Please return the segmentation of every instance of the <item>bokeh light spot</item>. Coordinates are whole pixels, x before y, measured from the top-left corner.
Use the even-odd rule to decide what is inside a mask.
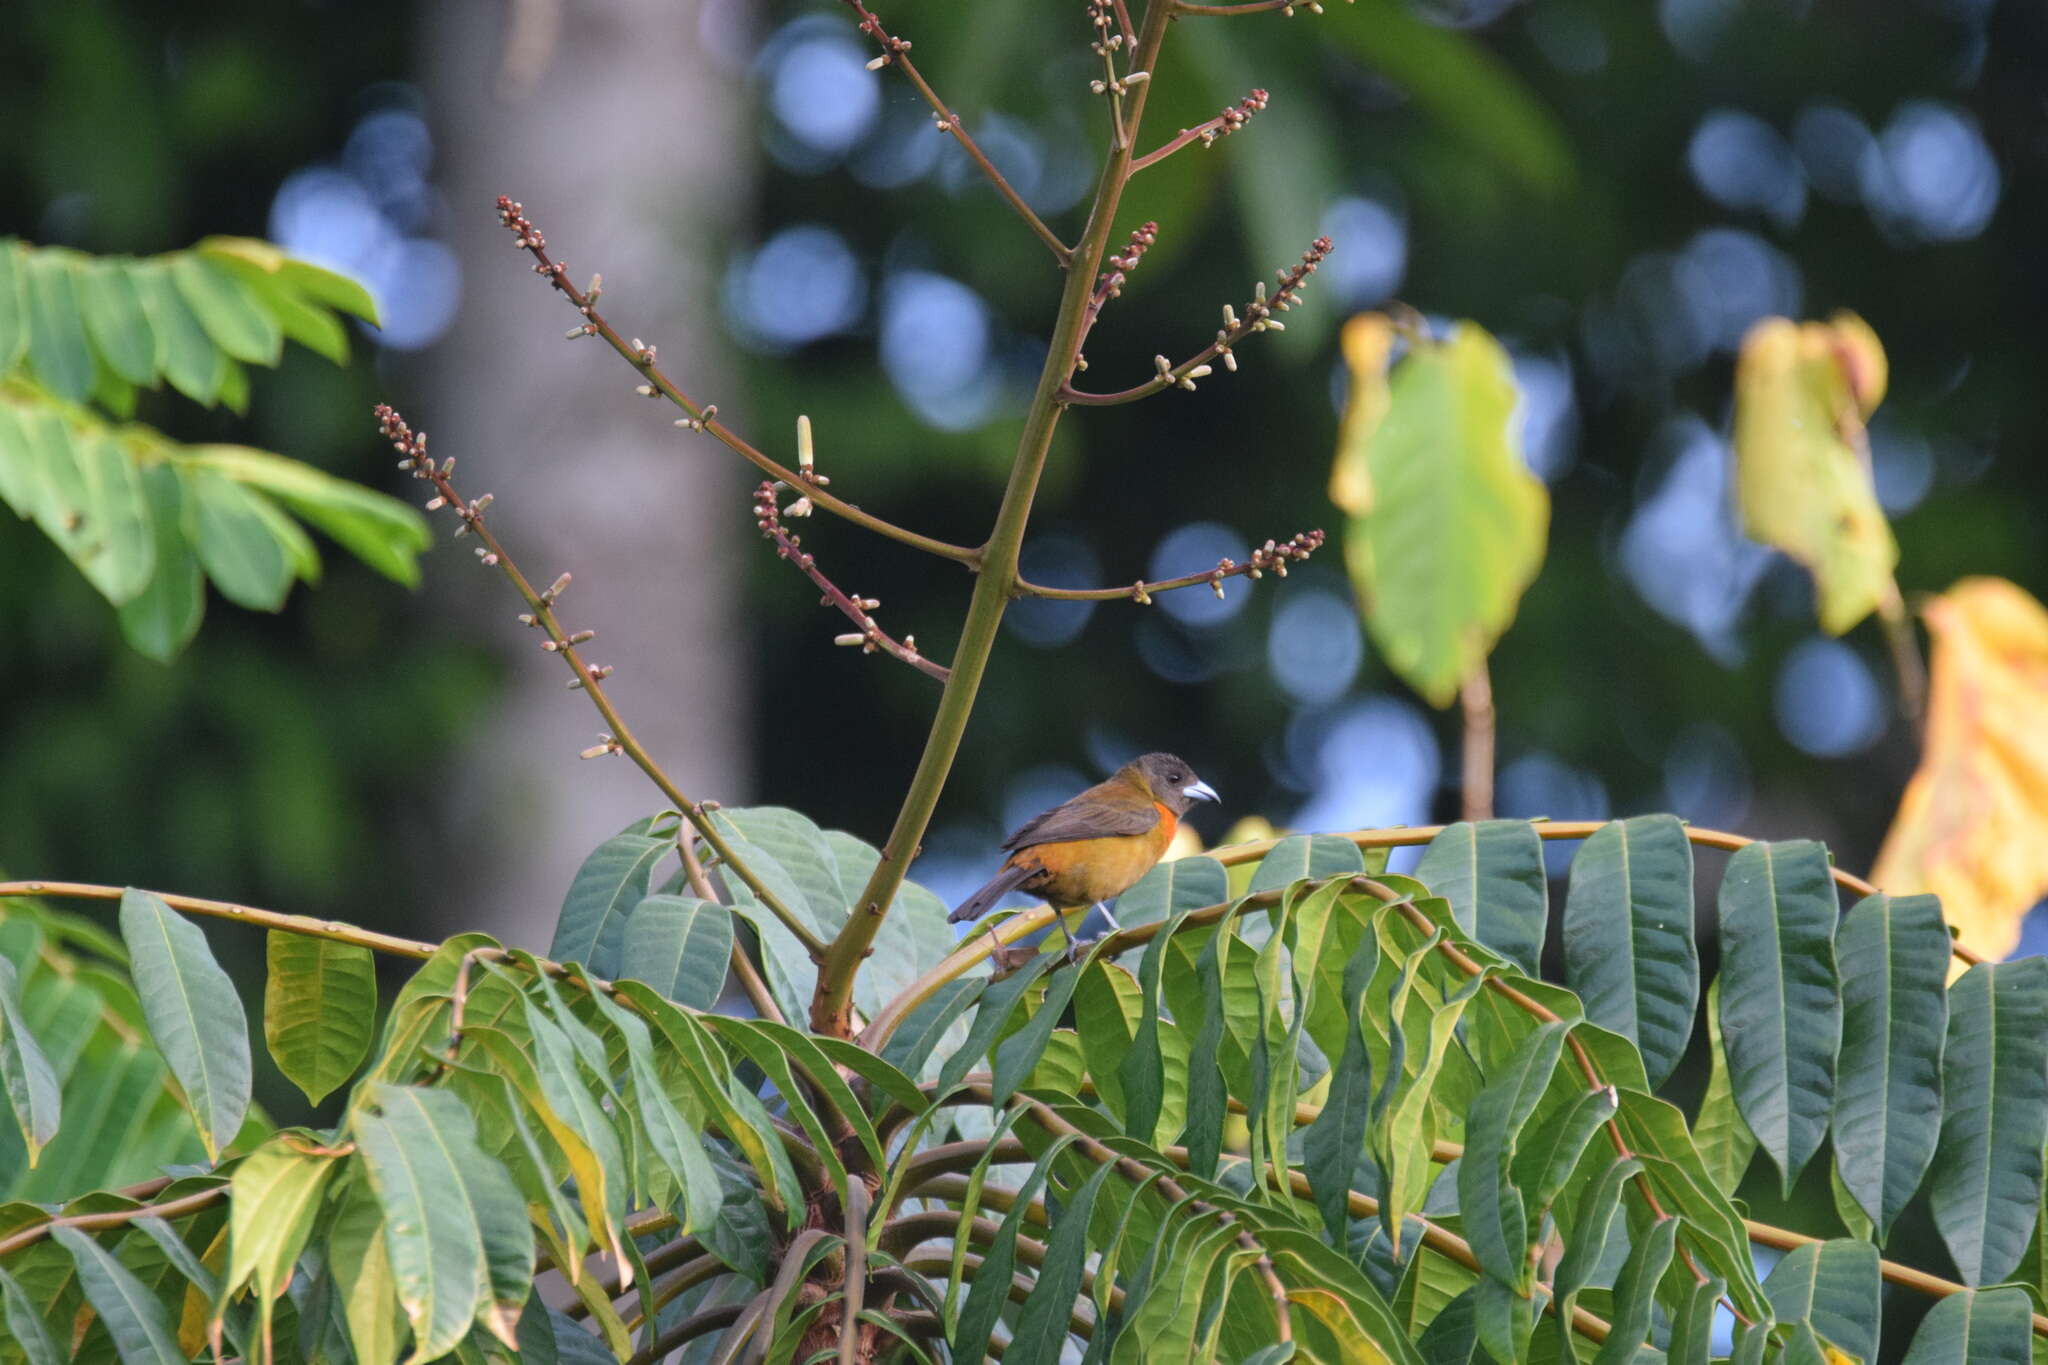
[[[1837,758],[1861,752],[1880,738],[1884,728],[1884,697],[1870,669],[1853,649],[1837,640],[1815,636],[1794,647],[1780,667],[1774,691],[1774,709],[1781,731],[1797,748],[1814,757]]]

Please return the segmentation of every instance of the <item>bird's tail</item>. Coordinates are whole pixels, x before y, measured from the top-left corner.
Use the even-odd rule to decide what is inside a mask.
[[[1002,896],[1020,886],[1034,874],[1036,869],[1011,865],[1006,867],[994,878],[970,896],[951,912],[948,918],[950,924],[974,920],[984,913]]]

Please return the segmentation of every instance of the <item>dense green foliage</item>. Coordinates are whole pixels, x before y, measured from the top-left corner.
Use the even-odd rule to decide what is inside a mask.
[[[1074,962],[1053,952],[989,979],[985,936],[940,959],[941,934],[865,1000],[857,1044],[709,1011],[736,933],[790,987],[810,990],[802,954],[778,953],[746,898],[692,899],[670,819],[643,822],[594,852],[564,906],[556,947],[633,980],[500,947],[484,935],[378,948],[426,955],[371,1042],[359,932],[250,911],[209,910],[273,927],[265,1032],[279,1067],[312,1090],[351,1086],[332,1128],[273,1130],[249,1110],[249,1033],[200,933],[155,895],[126,892],[120,943],[15,901],[4,919],[0,1060],[16,1122],[2,1171],[23,1196],[69,1181],[62,1205],[0,1207],[13,1360],[182,1361],[218,1332],[235,1352],[290,1361],[649,1359],[982,1358],[994,1341],[1007,1361],[1287,1359],[1407,1361],[1627,1359],[1641,1341],[1689,1361],[1714,1355],[1716,1304],[1740,1316],[1735,1359],[1879,1358],[1885,1278],[1925,1287],[1929,1217],[1962,1279],[1911,1335],[1913,1361],[2025,1361],[2040,1273],[2041,1132],[2048,1128],[2048,967],[2038,960],[1972,967],[1948,985],[1949,941],[1932,898],[1863,898],[1838,922],[1838,877],[1818,843],[1742,845],[1720,877],[1707,1039],[1697,1037],[1692,843],[1678,821],[1655,816],[1591,830],[1572,865],[1564,932],[1603,935],[1607,953],[1568,953],[1562,985],[1531,974],[1551,916],[1533,845],[1547,828],[1505,821],[1435,832],[1415,880],[1381,870],[1403,831],[1295,838],[1165,863],[1121,900],[1123,927]],[[830,931],[874,851],[784,809],[728,812],[754,868]],[[1793,1179],[1814,1160],[1831,1167],[1841,1221],[1821,1240],[1748,1224],[1738,1192],[1752,1168]],[[75,1191],[217,1143],[230,1157],[214,1170],[105,1195]],[[1705,1045],[1716,1081],[1701,1097],[1652,1083],[1671,1057]],[[93,1009],[127,1020],[128,1049],[71,1045]],[[533,1297],[546,1266],[575,1268],[568,1312]],[[111,1143],[104,1123],[138,1087],[157,1098]],[[1762,1277],[1754,1241],[1794,1248]],[[1049,923],[1042,909],[1002,925],[1009,939]]]

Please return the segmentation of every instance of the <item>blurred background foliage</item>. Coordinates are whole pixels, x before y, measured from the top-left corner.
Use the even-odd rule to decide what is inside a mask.
[[[1733,348],[1755,318],[1856,309],[1886,341],[1892,386],[1870,429],[1878,491],[1897,531],[1908,598],[1986,572],[2047,593],[2038,425],[2048,21],[2037,7],[1983,0],[1911,0],[1881,8],[1783,0],[1360,0],[1323,14],[1179,25],[1151,126],[1191,125],[1263,86],[1272,102],[1243,132],[1143,172],[1126,199],[1130,224],[1157,219],[1160,239],[1089,342],[1090,386],[1120,388],[1209,340],[1219,313],[1326,231],[1338,245],[1285,332],[1243,347],[1240,374],[1062,423],[1022,567],[1041,583],[1104,584],[1201,569],[1266,539],[1342,522],[1324,492],[1344,383],[1334,335],[1348,313],[1392,301],[1487,326],[1514,354],[1527,456],[1553,498],[1549,559],[1491,662],[1500,720],[1500,814],[1589,818],[1661,809],[1756,835],[1823,837],[1846,867],[1868,868],[1916,755],[1873,622],[1837,642],[1819,634],[1808,576],[1739,535],[1726,483]],[[515,640],[499,618],[452,621],[341,556],[277,618],[219,608],[188,655],[168,670],[123,649],[110,612],[39,534],[0,526],[5,636],[0,735],[0,868],[162,886],[420,933],[463,862],[436,847],[450,804],[482,799],[451,763],[469,717],[490,706]],[[160,252],[217,232],[259,235],[366,280],[388,325],[345,371],[299,353],[256,375],[247,421],[147,394],[138,416],[185,440],[245,440],[402,494],[365,412],[429,363],[488,386],[492,347],[448,328],[461,291],[537,289],[505,251],[466,258],[448,244],[495,233],[487,205],[447,202],[435,133],[450,118],[417,46],[424,8],[401,4],[25,2],[12,15],[19,79],[0,85],[0,232],[95,251]],[[709,264],[701,325],[743,358],[742,429],[774,450],[808,412],[834,490],[935,536],[977,541],[991,517],[1056,296],[1055,270],[892,73],[878,72],[840,5],[707,0],[674,10],[749,93],[745,228],[728,241],[677,234],[676,260]],[[1371,655],[1334,551],[1288,578],[1136,606],[1026,602],[1014,610],[917,877],[950,898],[985,873],[1001,833],[1139,750],[1172,747],[1226,795],[1208,839],[1239,815],[1323,830],[1455,817],[1457,721],[1408,695]],[[937,695],[927,677],[837,648],[812,588],[749,538],[700,591],[743,595],[750,637],[706,644],[752,675],[753,787],[707,795],[787,804],[872,840],[886,831]],[[1024,195],[1071,236],[1101,127],[1082,7],[898,0],[883,15]],[[805,541],[838,582],[884,601],[883,625],[946,657],[969,581],[845,526],[817,521]],[[664,130],[690,120],[693,91],[677,87],[632,130],[593,121],[591,138],[640,138],[659,177]],[[522,0],[495,16],[606,22],[598,0]],[[468,555],[442,546],[424,560],[431,581]],[[603,241],[565,253],[601,265]]]

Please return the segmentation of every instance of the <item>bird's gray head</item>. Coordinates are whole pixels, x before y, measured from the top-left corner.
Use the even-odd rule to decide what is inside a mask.
[[[1214,789],[1197,778],[1192,769],[1184,760],[1167,753],[1150,753],[1135,760],[1123,770],[1133,775],[1147,787],[1158,802],[1180,816],[1194,800],[1216,801],[1219,797]]]

